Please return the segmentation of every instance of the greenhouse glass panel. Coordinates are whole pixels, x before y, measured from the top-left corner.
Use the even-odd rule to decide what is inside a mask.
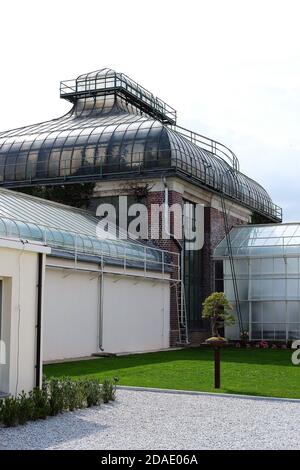
[[[228,236],[229,240],[223,239],[214,251],[214,257],[217,262],[223,261],[224,281],[224,291],[234,307],[235,315],[238,315],[236,306],[238,301],[243,312],[243,324],[248,326],[249,335],[251,340],[284,341],[291,339],[300,339],[300,224],[292,224],[284,224],[234,227]],[[232,247],[232,259],[239,296],[236,300],[233,285],[233,276],[228,254],[228,241]],[[226,328],[226,334],[233,339],[239,339],[240,330],[236,327]]]
[[[98,225],[100,220],[89,212],[40,199],[24,194],[1,189],[0,194],[0,236],[39,242],[62,251],[75,254],[92,254],[99,257],[105,256],[105,261],[109,264],[112,259],[122,261],[125,257],[132,262],[132,266],[145,270],[145,263],[148,270],[163,270],[162,259],[162,251],[139,241],[129,239],[121,240],[108,238],[114,234],[103,234],[99,237]],[[163,256],[168,260],[168,253]]]

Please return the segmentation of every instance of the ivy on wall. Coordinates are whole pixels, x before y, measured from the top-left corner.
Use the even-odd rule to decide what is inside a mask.
[[[58,185],[40,186],[18,189],[18,191],[27,194],[49,200],[71,206],[79,208],[87,209],[89,205],[90,199],[93,193],[95,183],[75,183],[77,184]]]

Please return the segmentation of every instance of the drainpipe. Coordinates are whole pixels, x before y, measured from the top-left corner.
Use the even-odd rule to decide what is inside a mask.
[[[42,328],[41,324],[42,318],[42,301],[43,279],[43,254],[38,252],[38,273],[37,296],[37,311],[36,334],[36,377],[35,384],[36,388],[40,388],[42,384],[41,377],[41,369],[42,365],[41,360],[41,348]]]
[[[104,284],[104,278],[103,265],[103,261],[102,259],[101,266],[101,271],[102,271],[99,284],[99,348],[102,353],[104,351],[103,344],[103,304]]]

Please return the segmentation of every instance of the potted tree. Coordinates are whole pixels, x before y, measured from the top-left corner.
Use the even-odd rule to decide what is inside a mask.
[[[215,388],[220,388],[220,349],[228,343],[226,339],[221,336],[220,331],[221,327],[223,329],[225,325],[230,325],[235,323],[235,319],[233,314],[231,305],[223,292],[215,292],[206,298],[203,304],[202,317],[205,318],[210,319],[211,323],[212,336],[205,341],[205,344],[213,348],[214,350],[215,382]]]
[[[223,329],[225,325],[230,325],[235,323],[235,318],[233,314],[232,307],[229,302],[224,293],[225,292],[215,292],[208,296],[205,300],[203,304],[202,317],[205,318],[210,319],[211,325],[212,337],[207,339],[205,343],[215,344],[221,346],[222,343],[227,343],[227,341],[220,333],[220,329]]]

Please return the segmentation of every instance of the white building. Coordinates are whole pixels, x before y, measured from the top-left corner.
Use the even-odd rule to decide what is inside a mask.
[[[111,240],[97,237],[97,226],[99,219],[87,212],[19,193],[0,189],[0,273],[1,297],[1,339],[6,351],[5,364],[0,364],[0,391],[7,393],[16,393],[22,390],[30,390],[41,382],[41,362],[82,357],[103,352],[113,353],[155,350],[169,348],[170,320],[170,282],[177,282],[169,274],[174,265],[170,260],[168,253],[136,241]]]

